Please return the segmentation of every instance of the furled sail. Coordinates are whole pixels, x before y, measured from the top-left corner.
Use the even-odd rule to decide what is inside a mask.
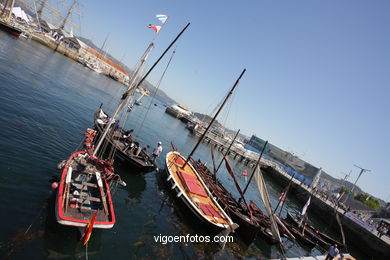
[[[261,171],[259,166],[257,166],[255,172],[255,177],[258,188],[260,195],[261,198],[266,209],[271,220],[271,230],[275,238],[282,242],[281,239],[278,227],[276,222],[274,213],[271,207],[267,188]]]

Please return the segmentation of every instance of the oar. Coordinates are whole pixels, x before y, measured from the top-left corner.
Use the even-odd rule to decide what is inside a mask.
[[[213,172],[216,173],[216,169],[215,160],[214,153],[212,147],[210,147],[211,154],[213,166]]]
[[[68,205],[69,194],[70,190],[70,186],[72,171],[73,170],[71,166],[69,166],[68,169],[65,182],[65,189],[64,187],[65,197],[64,201],[65,205],[65,211],[67,211]]]
[[[108,209],[107,202],[105,196],[105,194],[103,190],[103,183],[101,177],[100,172],[96,171],[98,172],[94,172],[96,173],[96,177],[100,193],[102,201],[102,203],[104,207],[104,211],[107,216],[108,214]]]

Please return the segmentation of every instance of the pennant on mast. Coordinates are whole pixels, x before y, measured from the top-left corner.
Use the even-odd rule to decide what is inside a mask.
[[[161,29],[161,26],[158,26],[149,24],[148,28],[149,28],[153,29],[157,34]]]
[[[157,13],[156,18],[164,24],[166,22],[168,18],[168,16],[163,14],[158,14]]]

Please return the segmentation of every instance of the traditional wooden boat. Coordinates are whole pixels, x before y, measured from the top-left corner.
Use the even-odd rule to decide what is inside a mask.
[[[201,136],[196,144],[187,158],[183,157],[173,146],[173,150],[166,155],[166,165],[168,176],[167,181],[172,184],[172,189],[176,191],[177,195],[184,203],[198,218],[212,227],[218,229],[225,229],[224,233],[229,233],[238,227],[221,207],[218,203],[200,175],[191,162],[191,158],[199,145],[209,130],[239,82],[246,70],[244,69],[227,95],[209,124],[203,135]]]
[[[274,237],[270,228],[271,226],[271,221],[269,217],[265,215],[259,207],[251,200],[249,204],[250,210],[245,208],[245,206],[238,202],[225,188],[217,179],[215,179],[210,171],[204,164],[199,161],[191,160],[192,164],[196,169],[205,182],[209,189],[217,199],[221,206],[225,210],[235,223],[237,223],[240,227],[235,231],[246,244],[250,244],[254,239],[258,235],[270,244],[276,244],[280,241]],[[290,239],[294,239],[289,232],[285,229],[284,225],[279,225],[279,229],[281,230],[281,235]]]
[[[295,216],[290,212],[288,212],[287,215],[286,220],[290,222],[291,223],[302,232],[310,239],[315,242],[319,245],[324,248],[328,248],[332,245],[337,244],[338,248],[342,248],[343,244],[327,235],[317,230],[312,226],[307,223],[306,222],[301,224],[301,220],[296,216]]]
[[[103,228],[111,228],[115,222],[115,216],[109,184],[113,185],[117,183],[126,185],[114,171],[112,153],[104,158],[104,141],[109,133],[113,124],[117,121],[116,118],[121,110],[128,104],[130,93],[141,84],[147,76],[186,29],[190,25],[188,24],[179,34],[141,80],[129,86],[125,93],[123,94],[114,114],[112,118],[109,118],[100,135],[97,135],[97,130],[87,129],[84,142],[84,150],[73,153],[68,160],[63,162],[59,168],[63,168],[56,201],[56,216],[57,220],[60,224],[81,227],[86,225],[91,217],[97,211],[97,216],[95,222],[94,227]]]
[[[314,241],[313,241],[309,238],[297,228],[296,227],[285,220],[283,219],[281,219],[282,222],[294,236],[298,241],[299,242],[310,248],[313,248],[318,244]]]
[[[137,173],[144,173],[152,171],[156,169],[156,165],[148,154],[144,151],[142,149],[137,141],[132,138],[129,140],[128,138],[124,138],[124,131],[121,127],[117,129],[111,129],[110,133],[106,135],[105,140],[108,145],[108,149],[111,149],[113,147],[116,149],[115,158],[121,162],[126,164]],[[110,118],[100,107],[94,117],[94,128],[98,133],[100,136]]]
[[[218,180],[214,179],[210,171],[204,164],[199,161],[191,160],[192,164],[204,181],[208,188],[217,199],[222,208],[224,208],[235,223],[237,223],[239,227],[237,228],[236,232],[243,242],[250,244],[255,238],[258,234],[260,227],[258,219],[251,217],[249,212],[239,203],[232,196]]]
[[[166,157],[166,163],[168,175],[167,181],[172,184],[172,188],[176,193],[178,198],[182,200],[187,207],[202,221],[217,230],[227,229],[231,231],[238,227],[230,218],[214,198],[204,181],[190,162],[186,163],[186,159],[179,153],[175,151],[170,151]]]
[[[115,215],[110,190],[109,181],[121,182],[120,177],[113,172],[113,166],[109,160],[101,160],[93,155],[92,148],[92,140],[97,132],[89,128],[86,132],[85,146],[88,150],[75,152],[64,163],[56,201],[56,216],[58,223],[65,225],[80,227],[84,227],[89,221],[93,214],[98,211],[94,227],[99,228],[112,228],[115,223]]]

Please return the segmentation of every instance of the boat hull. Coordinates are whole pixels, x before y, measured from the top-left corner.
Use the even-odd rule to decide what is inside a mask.
[[[94,228],[98,228],[107,229],[112,228],[115,223],[115,215],[110,190],[109,186],[104,177],[101,179],[107,207],[107,212],[104,212],[103,207],[93,201],[89,204],[91,208],[83,207],[83,204],[87,198],[82,198],[81,194],[91,186],[96,184],[85,184],[87,182],[79,182],[76,177],[82,175],[77,173],[77,166],[75,166],[75,161],[78,156],[84,156],[88,153],[85,151],[80,151],[71,155],[67,161],[63,169],[56,199],[55,211],[58,224],[79,227],[83,227],[88,224],[94,212],[98,210],[98,214],[94,223]],[[68,182],[70,193],[66,194],[67,184]],[[75,167],[75,171],[72,171],[68,168]],[[77,190],[76,184],[82,189]],[[95,193],[98,193],[97,186],[95,188]],[[71,172],[70,177],[68,177],[68,172]],[[88,200],[92,200],[92,198],[88,198]],[[83,201],[80,206],[81,199]]]
[[[166,113],[176,118],[180,118],[182,115],[181,113],[177,111],[170,107],[167,107],[165,111]]]
[[[313,241],[319,245],[324,248],[327,248],[334,244],[337,244],[340,249],[344,246],[339,242],[337,242],[337,241],[318,231],[317,232],[313,231],[313,228],[306,224],[304,234],[305,232],[306,237]],[[299,225],[300,225],[299,220],[295,217],[289,212],[288,211],[286,220],[293,224],[296,227],[300,230]],[[329,238],[327,240],[325,236]]]
[[[126,152],[119,146],[119,142],[120,136],[118,136],[116,142],[111,138],[107,136],[105,139],[108,145],[108,150],[115,146],[116,150],[115,154],[115,158],[123,164],[124,164],[136,173],[147,173],[152,171],[156,169],[155,163],[142,151],[138,156],[130,152]],[[94,120],[95,123],[94,128],[97,132],[98,136],[102,134],[103,130],[103,126],[98,122],[98,117],[96,114]],[[125,144],[120,144],[123,146]]]
[[[15,27],[0,20],[0,29],[11,34],[12,35],[16,36],[14,37],[19,37],[21,35],[22,31],[19,29]]]
[[[249,244],[254,240],[256,236],[260,236],[263,239],[270,244],[276,244],[280,242],[276,239],[275,239],[269,229],[269,224],[264,224],[264,218],[268,218],[263,214],[259,208],[253,209],[253,219],[251,222],[249,212],[244,208],[242,204],[238,203],[224,187],[222,184],[215,180],[208,168],[201,163],[196,161],[192,161],[194,166],[205,180],[209,188],[218,199],[219,197],[219,202],[224,209],[225,207],[230,217],[231,215],[233,221],[239,225],[238,229],[236,231],[238,235],[244,243]],[[263,223],[262,226],[258,223]]]
[[[189,196],[187,192],[176,179],[172,171],[172,161],[169,160],[173,156],[177,156],[184,160],[186,159],[177,152],[169,152],[166,157],[167,177],[166,181],[170,184],[170,189],[174,191],[174,193],[178,199],[182,201],[187,208],[203,223],[207,225],[214,230],[235,229],[237,226],[228,216],[218,204],[213,197],[208,195],[207,199],[212,201],[213,205],[221,214],[225,223],[219,222],[212,219],[199,209],[199,207],[195,205],[194,199]],[[196,172],[195,168],[188,162],[187,167]],[[203,187],[209,195],[211,191],[208,191],[206,185],[200,180],[203,184],[202,183]]]

